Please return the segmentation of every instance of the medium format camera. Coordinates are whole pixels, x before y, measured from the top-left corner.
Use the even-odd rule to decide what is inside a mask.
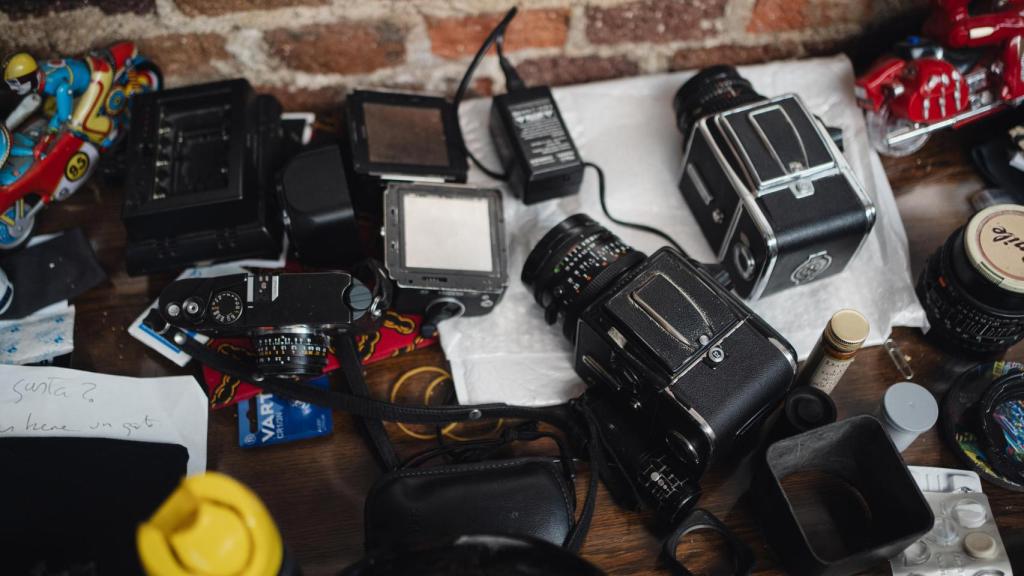
[[[380,295],[375,295],[368,286],[348,273],[335,271],[318,273],[252,274],[237,274],[215,277],[177,280],[166,287],[160,295],[158,309],[166,322],[184,330],[215,336],[245,335],[252,338],[255,347],[258,370],[267,375],[303,377],[319,376],[326,366],[331,334],[368,330],[387,304]]]
[[[798,96],[790,94],[768,99],[755,92],[750,83],[728,65],[704,69],[681,86],[673,101],[679,127],[686,141],[679,187],[717,258],[730,274],[737,294],[750,300],[838,273],[852,260],[874,225],[875,208],[856,179],[835,142],[818,119],[810,114]]]
[[[385,262],[388,274],[396,283],[395,309],[401,312],[424,314],[421,330],[426,337],[433,336],[441,320],[462,316],[479,316],[489,313],[502,298],[508,283],[507,260],[503,208],[500,190],[465,186],[418,183],[391,183],[384,192],[384,226]]]
[[[757,316],[701,266],[672,248],[663,248],[649,257],[635,250],[585,214],[568,217],[546,234],[528,257],[522,275],[551,325],[561,319],[564,335],[575,344],[575,370],[589,385],[585,401],[603,424],[604,441],[625,476],[670,522],[682,518],[699,493],[697,482],[714,458],[725,454],[759,426],[787,392],[795,376],[797,355],[787,341]]]

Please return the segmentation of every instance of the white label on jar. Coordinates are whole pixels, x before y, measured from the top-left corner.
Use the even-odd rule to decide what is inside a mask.
[[[831,356],[826,353],[822,355],[822,359],[812,374],[809,383],[812,386],[819,389],[828,394],[830,394],[844,374],[847,369],[854,359],[853,357],[845,359],[838,359]]]

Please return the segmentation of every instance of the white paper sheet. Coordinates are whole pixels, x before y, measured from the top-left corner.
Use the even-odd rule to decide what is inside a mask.
[[[827,125],[843,128],[846,157],[879,210],[874,230],[859,254],[842,274],[776,294],[752,304],[752,308],[784,335],[802,358],[807,356],[832,313],[844,307],[864,312],[872,327],[867,346],[881,344],[894,326],[925,326],[925,316],[914,295],[906,237],[893,195],[878,157],[868,144],[863,117],[853,98],[853,70],[845,56],[776,63],[739,68],[761,94],[773,96],[795,91]],[[572,369],[572,348],[559,328],[545,325],[542,311],[518,278],[527,254],[546,231],[569,215],[582,211],[601,222],[635,248],[650,254],[664,243],[658,237],[610,224],[601,213],[593,171],[588,171],[579,195],[528,206],[507,194],[504,205],[509,241],[510,285],[503,301],[487,316],[449,320],[440,325],[441,342],[448,357],[459,400],[463,403],[502,402],[540,406],[565,401],[582,391],[582,384]],[[710,263],[714,256],[677,188],[681,166],[683,137],[678,131],[672,105],[673,96],[692,71],[554,89],[561,112],[584,159],[599,164],[606,173],[609,210],[621,219],[653,225],[667,232],[698,260]],[[467,144],[489,166],[499,166],[487,129],[490,100],[475,100],[464,103],[460,115]],[[485,175],[473,169],[470,183],[495,186]]]
[[[189,455],[188,474],[200,473],[206,469],[208,410],[206,397],[193,377],[139,378],[121,377],[55,367],[27,367],[0,365],[0,437],[45,436],[92,437],[180,444],[187,448]]]

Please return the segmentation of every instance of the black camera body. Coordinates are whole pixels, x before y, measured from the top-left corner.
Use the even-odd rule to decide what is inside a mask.
[[[272,96],[255,94],[247,81],[239,79],[144,94],[134,104],[132,127],[129,136],[129,158],[122,217],[128,236],[125,259],[128,272],[134,275],[174,269],[202,262],[261,257],[274,258],[281,252],[282,227],[273,192],[273,175],[282,162],[281,106]]]
[[[252,336],[256,348],[257,364],[262,371],[279,375],[318,376],[326,364],[331,334],[367,330],[374,320],[375,298],[368,287],[348,273],[336,272],[268,274],[237,274],[207,278],[193,278],[174,281],[163,290],[158,301],[158,309],[166,322],[183,329],[214,336]]]
[[[575,370],[591,388],[599,388],[603,411],[621,412],[621,424],[605,431],[606,445],[628,447],[614,457],[625,469],[633,484],[671,520],[681,516],[695,499],[698,479],[715,459],[730,452],[747,434],[754,433],[787,393],[796,374],[797,355],[787,341],[719,283],[703,267],[672,248],[664,248],[646,258],[585,215],[575,215],[560,224],[545,236],[527,259],[522,278],[532,289],[550,324],[562,318],[564,334],[575,343]]]
[[[851,261],[871,231],[875,220],[875,209],[832,138],[817,118],[810,114],[798,96],[790,94],[768,99],[758,94],[732,67],[718,66],[704,70],[681,86],[674,103],[680,129],[686,141],[679,187],[717,258],[730,274],[737,294],[752,300],[791,287],[836,274]]]

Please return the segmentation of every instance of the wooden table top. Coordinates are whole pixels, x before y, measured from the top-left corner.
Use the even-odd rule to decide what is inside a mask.
[[[295,443],[256,449],[240,449],[234,408],[211,413],[209,433],[209,469],[230,474],[256,491],[272,512],[288,545],[307,575],[334,574],[362,554],[363,499],[380,472],[347,414],[335,414],[333,436]],[[76,300],[74,368],[121,375],[154,376],[189,372],[178,368],[128,335],[125,329],[174,275],[129,278],[123,264],[125,233],[120,221],[122,193],[94,182],[65,203],[47,209],[40,215],[39,232],[83,226],[111,280]],[[941,134],[916,156],[884,160],[907,232],[915,278],[926,257],[972,214],[966,197],[983,186],[969,164],[960,134]],[[583,550],[584,556],[611,575],[666,573],[657,560],[659,542],[648,529],[651,516],[617,509],[602,486],[592,528]],[[746,469],[712,470],[701,483],[705,491],[699,505],[712,511],[757,553],[757,573],[782,574],[755,523],[743,494],[748,479]],[[840,417],[874,411],[886,387],[903,379],[881,346],[863,350],[834,393]],[[916,381],[941,396],[954,377],[973,363],[941,354],[915,330],[897,329],[893,337],[910,357]],[[382,397],[392,381],[412,367],[445,364],[442,352],[435,346],[368,367],[368,380],[375,396]],[[1024,497],[987,483],[983,487],[990,500],[1003,535],[1024,530]],[[934,430],[921,436],[904,454],[907,464],[962,467]],[[392,437],[404,452],[425,446],[389,425]],[[684,543],[685,556],[698,565],[706,540]],[[1024,361],[1024,346],[1015,347],[1006,357]],[[888,566],[881,566],[877,573],[888,573]]]

